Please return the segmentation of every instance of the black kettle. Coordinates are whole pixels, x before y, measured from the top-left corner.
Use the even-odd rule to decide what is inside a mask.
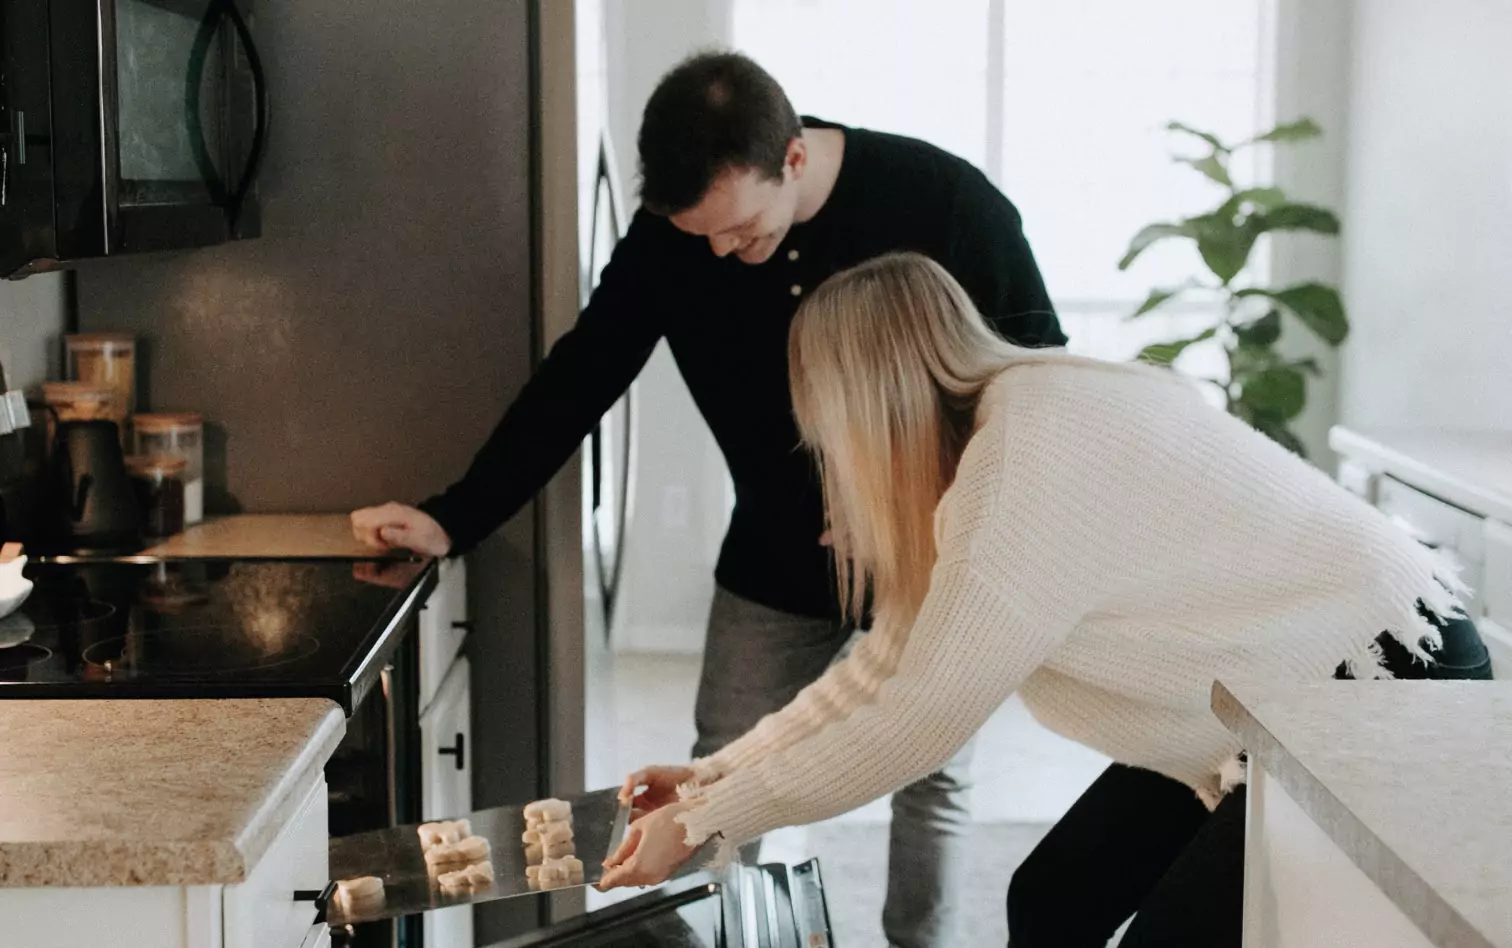
[[[141,511],[124,462],[118,425],[108,420],[58,421],[51,460],[53,499],[53,542],[61,549],[75,553],[114,553],[137,552],[141,547]]]

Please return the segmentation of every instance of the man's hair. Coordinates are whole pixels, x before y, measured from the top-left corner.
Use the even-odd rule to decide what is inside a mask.
[[[649,99],[638,138],[642,205],[656,213],[668,215],[684,212],[700,202],[718,176],[729,169],[752,169],[768,179],[781,178],[789,142],[802,134],[801,122],[778,82],[751,59],[739,53],[720,51],[699,54],[687,59],[662,78]]]

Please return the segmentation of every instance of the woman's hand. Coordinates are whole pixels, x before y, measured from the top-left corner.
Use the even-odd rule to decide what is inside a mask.
[[[678,787],[695,779],[695,771],[689,766],[651,766],[638,771],[627,777],[619,793],[619,802],[632,806],[632,819],[638,819],[679,801]]]
[[[606,871],[597,886],[602,892],[616,887],[656,885],[669,879],[677,869],[691,857],[696,848],[686,844],[686,829],[675,817],[693,807],[692,803],[678,802],[665,805],[633,822],[625,839],[617,850],[604,861]]]

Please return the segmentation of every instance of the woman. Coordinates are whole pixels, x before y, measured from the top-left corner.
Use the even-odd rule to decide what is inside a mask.
[[[791,390],[800,430],[820,462],[830,533],[850,614],[860,615],[869,590],[878,604],[875,626],[846,659],[735,743],[687,768],[650,768],[625,782],[642,815],[609,865],[603,886],[660,882],[705,841],[718,836],[722,851],[784,825],[808,823],[844,812],[935,770],[1015,691],[1043,724],[1116,760],[1017,872],[1009,893],[1010,939],[1015,947],[1102,945],[1129,915],[1139,912],[1122,944],[1239,945],[1243,834],[1240,747],[1209,710],[1211,685],[1225,677],[1309,681],[1336,675],[1489,677],[1487,656],[1470,623],[1434,621],[1457,614],[1456,581],[1435,557],[1316,470],[1205,401],[1190,383],[1167,371],[1016,348],[993,335],[952,276],[924,256],[885,256],[833,277],[803,305],[790,330]]]

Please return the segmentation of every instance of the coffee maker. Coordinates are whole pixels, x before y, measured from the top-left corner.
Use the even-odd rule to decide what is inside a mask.
[[[51,520],[44,538],[44,547],[68,554],[113,554],[137,552],[141,546],[141,510],[125,464],[118,424],[108,420],[61,420],[56,423],[56,432],[50,458],[48,480],[51,493]]]

